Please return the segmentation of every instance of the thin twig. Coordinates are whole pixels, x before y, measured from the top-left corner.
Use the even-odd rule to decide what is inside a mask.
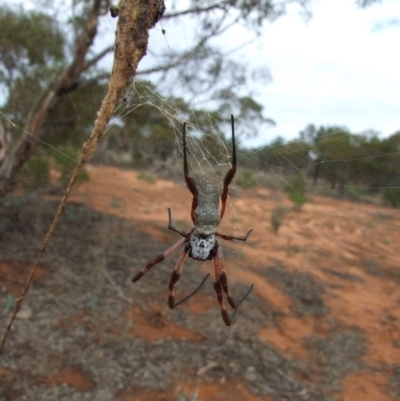
[[[106,132],[107,125],[114,112],[118,101],[125,94],[131,79],[136,73],[137,65],[146,52],[150,30],[162,16],[165,9],[163,2],[159,0],[152,0],[148,2],[143,2],[139,0],[121,0],[119,4],[119,17],[117,25],[115,50],[114,55],[114,62],[107,93],[98,112],[92,133],[83,147],[79,164],[76,166],[53,221],[46,235],[27,280],[21,297],[17,299],[15,308],[0,344],[0,355],[3,351],[5,342],[26,295],[29,290],[35,271],[41,260],[43,254],[63,211],[76,179],[85,163],[96,149],[99,142]]]

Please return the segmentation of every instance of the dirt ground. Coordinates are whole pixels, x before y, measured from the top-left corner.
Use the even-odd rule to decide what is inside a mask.
[[[283,194],[262,187],[246,190],[233,189],[220,232],[242,236],[250,227],[254,230],[247,242],[221,241],[231,293],[239,300],[253,283],[255,288],[238,310],[234,325],[228,329],[223,322],[210,277],[196,295],[173,311],[167,307],[168,282],[178,257],[178,252],[156,266],[134,285],[130,279],[151,260],[178,240],[178,235],[167,230],[167,208],[171,207],[174,224],[184,230],[190,229],[190,194],[183,184],[160,179],[153,183],[141,179],[138,172],[109,167],[89,166],[91,180],[76,189],[36,273],[33,284],[0,358],[0,400],[18,400],[217,401],[227,400],[304,401],[386,401],[400,399],[400,210],[315,196],[298,211]],[[14,196],[0,202],[0,335],[4,329],[40,245],[58,206],[58,196]],[[175,291],[178,300],[194,290],[206,274],[214,270],[211,262],[202,263],[187,259]],[[271,226],[271,212],[278,205],[290,208],[277,235]]]

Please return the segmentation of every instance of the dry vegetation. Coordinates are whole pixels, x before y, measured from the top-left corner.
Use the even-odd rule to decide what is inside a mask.
[[[287,213],[276,235],[271,225],[271,213],[278,203],[290,209],[291,204],[283,193],[258,187],[236,192],[222,225],[223,233],[255,230],[248,243],[224,243],[226,267],[234,296],[238,299],[253,282],[256,288],[239,310],[237,322],[231,329],[223,324],[210,279],[198,294],[176,310],[170,311],[167,305],[167,285],[177,254],[155,268],[134,286],[130,278],[148,261],[177,239],[166,229],[167,207],[172,206],[174,222],[185,229],[189,227],[190,196],[183,186],[166,180],[146,181],[133,171],[89,166],[90,180],[76,189],[35,276],[33,284],[0,360],[0,399],[9,400],[203,400],[345,400],[388,401],[400,396],[399,375],[396,365],[400,359],[400,335],[398,244],[400,235],[399,210],[316,197],[299,211]],[[57,209],[57,197],[22,196],[8,197],[0,206],[0,221],[1,327],[5,327],[15,300],[19,295],[41,240]],[[188,260],[177,288],[178,298],[196,286],[213,264]]]

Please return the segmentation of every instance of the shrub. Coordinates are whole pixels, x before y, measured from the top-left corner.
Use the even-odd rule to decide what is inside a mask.
[[[34,189],[47,187],[49,183],[50,165],[48,159],[38,158],[31,158],[25,165],[21,171],[22,185],[27,189],[33,190]]]
[[[274,227],[275,232],[279,232],[278,231],[286,215],[289,211],[289,209],[281,206],[277,206],[272,210],[271,215],[271,222],[273,229]]]
[[[365,194],[365,190],[362,188],[351,186],[343,186],[342,189],[342,193],[348,198],[354,201],[359,201],[364,194]]]
[[[137,177],[139,180],[143,180],[150,184],[155,184],[156,182],[156,180],[154,176],[148,173],[144,172],[140,172]]]
[[[307,202],[307,198],[302,194],[298,192],[292,192],[290,193],[289,194],[289,198],[297,205],[301,206]]]
[[[304,194],[306,190],[306,183],[304,177],[299,173],[289,179],[285,185],[284,190],[288,194],[290,199],[297,205],[301,206],[308,201]]]
[[[256,178],[253,174],[254,173],[247,171],[245,171],[240,174],[237,177],[235,182],[238,187],[243,188],[253,188],[257,186],[258,182]]]
[[[384,199],[390,203],[393,207],[397,207],[400,206],[400,188],[389,188],[391,189],[386,189],[383,193],[383,195]]]
[[[71,148],[63,149],[62,153],[54,153],[53,157],[57,163],[57,167],[61,174],[60,180],[63,185],[67,183],[71,177],[80,157],[80,151],[75,150]],[[85,169],[82,169],[76,180],[76,185],[90,180],[90,176]]]

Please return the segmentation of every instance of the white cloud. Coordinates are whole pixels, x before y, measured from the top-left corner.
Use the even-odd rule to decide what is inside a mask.
[[[288,138],[293,138],[309,123],[320,125],[343,125],[355,132],[370,128],[380,131],[384,135],[389,135],[400,128],[400,58],[397,50],[400,32],[400,25],[392,21],[400,21],[400,9],[396,1],[387,0],[366,9],[358,9],[351,0],[324,0],[314,4],[312,17],[306,24],[296,13],[292,13],[278,20],[269,26],[262,40],[261,50],[256,47],[245,49],[258,64],[260,57],[259,53],[263,54],[262,62],[269,66],[273,79],[271,84],[263,88],[258,88],[257,98],[264,106],[268,116],[276,120],[277,126],[262,134],[258,141],[252,141],[252,145],[268,141],[278,135]]]

